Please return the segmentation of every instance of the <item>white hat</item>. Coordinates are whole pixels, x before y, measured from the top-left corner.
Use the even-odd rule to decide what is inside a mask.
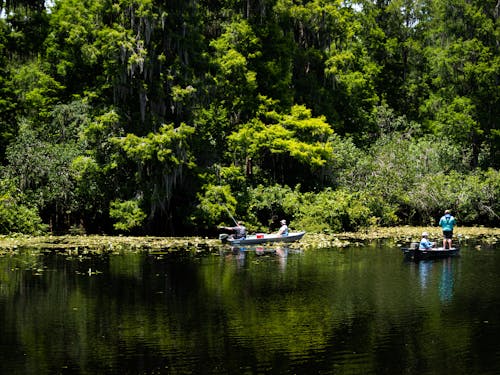
[[[282,224],[286,224],[286,220],[284,219],[279,222]]]
[[[423,232],[422,235],[422,237],[427,237],[428,235],[428,233],[427,232]]]

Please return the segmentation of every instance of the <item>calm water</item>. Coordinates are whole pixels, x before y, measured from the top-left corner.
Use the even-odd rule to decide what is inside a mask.
[[[420,374],[500,374],[500,246],[462,247],[461,257],[434,261],[404,262],[400,250],[392,245],[374,245],[339,249],[278,251],[269,253],[230,251],[215,255],[181,256],[141,253],[102,255],[35,254],[28,252],[0,256],[0,374]]]

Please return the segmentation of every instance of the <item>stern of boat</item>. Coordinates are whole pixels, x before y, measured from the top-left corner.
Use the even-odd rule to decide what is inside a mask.
[[[219,241],[220,239],[222,243],[228,243],[228,241],[229,235],[224,233],[220,234],[219,235]]]

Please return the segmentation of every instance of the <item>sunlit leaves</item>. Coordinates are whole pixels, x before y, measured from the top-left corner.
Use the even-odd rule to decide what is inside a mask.
[[[199,201],[196,209],[199,211],[198,216],[208,223],[214,223],[216,224],[229,223],[233,224],[232,219],[236,213],[237,202],[232,193],[229,185],[217,185],[209,184],[204,187],[204,193],[199,193],[197,197]]]
[[[259,161],[267,156],[280,155],[285,155],[284,163],[287,158],[294,159],[308,168],[315,169],[323,166],[332,156],[333,150],[328,141],[329,137],[333,132],[329,125],[325,122],[325,118],[313,118],[310,110],[302,106],[295,106],[289,115],[283,114],[276,124],[266,124],[257,120],[243,127],[229,137],[230,143],[235,153],[240,157],[249,157]]]
[[[25,197],[16,188],[14,180],[4,178],[0,182],[0,234],[21,233],[34,235],[38,235],[46,231],[47,225],[43,224],[36,206],[28,206],[25,202]]]
[[[500,69],[500,60],[498,56],[497,33],[494,27],[494,2],[454,0],[445,0],[437,2],[432,2],[432,17],[425,26],[428,45],[424,50],[425,55],[429,62],[429,80],[432,84],[432,93],[421,113],[433,121],[442,122],[442,126],[434,126],[434,129],[448,131],[450,122],[458,121],[457,131],[453,137],[463,144],[463,148],[472,148],[477,150],[489,143],[493,161],[498,152],[492,130],[499,115],[498,77]],[[471,160],[471,166],[477,165],[478,154],[476,150]],[[451,115],[446,115],[447,106],[451,106]],[[429,100],[434,107],[437,103],[439,108],[430,108]],[[434,113],[440,114],[441,119],[433,117]],[[464,111],[463,116],[458,113]]]
[[[34,61],[23,65],[14,71],[12,78],[14,82],[15,91],[21,104],[25,114],[36,116],[47,117],[53,105],[57,102],[58,96],[64,87],[48,73],[48,65],[39,61]]]
[[[122,201],[116,200],[111,202],[110,217],[116,220],[114,224],[114,228],[120,231],[127,232],[131,230],[140,226],[147,215],[143,212],[139,206],[139,202],[136,200]]]
[[[151,205],[148,212],[151,218],[157,213],[164,214],[167,210],[177,185],[182,183],[183,171],[194,166],[189,145],[189,140],[195,129],[184,124],[176,128],[172,125],[163,124],[157,133],[150,133],[142,138],[133,133],[121,138],[114,138],[110,141],[117,147],[112,159],[114,173],[117,179],[124,182],[118,194],[128,200],[134,196],[140,196],[143,203]],[[130,184],[131,176],[136,183]]]
[[[297,1],[293,0],[237,1],[187,1],[161,2],[150,0],[58,0],[48,13],[37,6],[24,8],[25,2],[18,2],[0,21],[0,108],[3,150],[8,147],[6,175],[17,178],[30,206],[38,203],[51,219],[67,215],[68,221],[80,221],[81,209],[89,216],[107,211],[115,198],[123,202],[142,197],[137,203],[147,216],[143,223],[182,222],[202,199],[212,201],[210,184],[228,186],[228,194],[237,201],[230,208],[248,217],[266,210],[253,204],[251,193],[257,186],[300,186],[300,193],[345,188],[368,207],[378,223],[389,223],[396,206],[402,218],[426,216],[438,199],[450,197],[425,179],[427,174],[449,177],[455,170],[465,179],[476,165],[485,168],[498,165],[499,72],[498,35],[494,0]],[[220,208],[205,206],[196,222],[222,219]],[[301,198],[295,194],[282,212],[292,215]],[[482,181],[490,178],[480,174],[472,185],[483,191]],[[492,220],[492,216],[466,214],[470,220]],[[488,206],[486,195],[476,198],[471,189],[466,193]],[[463,204],[466,211],[477,210],[478,204]],[[363,199],[368,196],[378,197],[382,204]],[[182,215],[171,212],[182,207]],[[155,211],[166,215],[154,218]]]
[[[244,20],[237,20],[224,26],[224,31],[220,37],[211,41],[210,45],[214,50],[214,57],[211,62],[216,69],[214,77],[217,99],[221,100],[230,110],[233,116],[237,118],[241,115],[241,111],[250,110],[249,106],[254,102],[254,92],[257,87],[256,73],[250,65],[251,60],[259,55],[259,41],[249,24]]]
[[[151,133],[144,137],[140,137],[133,134],[128,134],[123,138],[117,138],[113,141],[120,146],[128,158],[141,164],[144,164],[151,160],[161,163],[168,169],[173,169],[182,164],[190,164],[190,156],[188,152],[188,144],[186,138],[193,134],[194,129],[185,125],[175,129],[172,125],[163,125],[160,129],[158,133]]]
[[[317,194],[308,194],[301,205],[299,211],[296,215],[295,225],[301,228],[316,232],[330,231],[337,232],[345,230],[356,230],[363,226],[368,226],[371,214],[369,208],[361,197],[357,194],[349,193],[347,190],[341,189],[334,191],[327,189]]]

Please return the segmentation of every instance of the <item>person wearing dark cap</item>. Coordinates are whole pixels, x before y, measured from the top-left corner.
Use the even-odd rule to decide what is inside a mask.
[[[288,234],[288,227],[286,223],[286,219],[285,221],[284,219],[280,221],[281,226],[277,234],[283,236],[287,236]]]
[[[453,231],[455,224],[456,226],[456,221],[455,219],[451,214],[450,210],[445,210],[444,214],[441,218],[439,222],[439,226],[441,226],[443,233],[443,249],[446,249],[446,243],[451,250],[452,247],[452,243]]]

